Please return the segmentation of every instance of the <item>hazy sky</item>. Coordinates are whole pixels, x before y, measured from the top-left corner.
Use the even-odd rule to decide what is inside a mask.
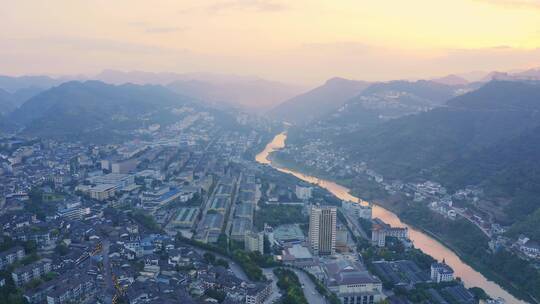
[[[479,70],[507,70],[540,66],[540,0],[324,0],[227,0],[211,1],[65,0],[0,0],[0,74],[91,74],[107,68],[126,70],[185,72],[212,72],[256,75],[275,80],[303,83],[319,82],[333,76],[370,80],[424,77]]]

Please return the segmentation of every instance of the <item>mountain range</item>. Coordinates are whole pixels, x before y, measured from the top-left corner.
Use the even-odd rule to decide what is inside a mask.
[[[334,78],[330,79],[322,85],[311,90],[284,101],[267,112],[269,116],[277,120],[300,125],[328,120],[333,123],[350,124],[351,128],[361,127],[394,118],[424,111],[443,105],[448,99],[478,88],[491,80],[540,80],[540,68],[513,72],[474,72],[463,76],[456,74],[425,80],[412,81],[402,80],[370,83],[362,81]]]
[[[443,105],[445,101],[461,93],[462,87],[458,87],[450,86],[429,81],[422,80],[413,82],[407,81],[395,81],[383,83],[376,83],[370,86],[359,95],[349,100],[339,108],[322,119],[325,124],[336,124],[342,126],[348,126],[352,129],[362,128],[403,116],[417,113],[429,110]]]
[[[480,185],[486,187],[491,195],[506,203],[499,205],[501,220],[515,221],[540,206],[540,202],[536,199],[514,204],[512,202],[522,195],[530,198],[531,193],[540,194],[540,154],[538,142],[540,131],[540,86],[539,82],[492,81],[479,89],[450,99],[445,105],[428,111],[391,120],[368,128],[350,132],[345,131],[334,139],[336,145],[347,149],[353,157],[367,162],[369,166],[390,179],[395,178],[409,180],[420,177],[440,181],[451,189],[455,189],[469,185]]]
[[[25,88],[17,89],[15,92],[11,93],[0,88],[0,116],[6,115],[6,114],[10,113],[20,106],[29,99],[43,91],[42,89],[35,87],[29,87]]]
[[[254,77],[219,74],[199,73],[188,73],[184,74],[170,73],[153,73],[137,71],[126,72],[111,70],[105,70],[93,78],[109,83],[114,84],[134,83],[135,84],[157,84],[166,86],[174,91],[190,97],[219,105],[224,103],[230,106],[241,107],[250,110],[258,111],[270,108],[289,98],[298,94],[303,90],[303,87],[276,82]]]
[[[23,134],[35,136],[63,139],[71,139],[75,138],[84,139],[91,135],[94,139],[99,136],[114,137],[124,132],[128,132],[140,127],[143,121],[149,124],[154,123],[165,123],[175,121],[174,115],[171,110],[186,105],[196,106],[191,98],[179,95],[161,86],[127,84],[118,86],[107,84],[97,81],[78,82],[74,81],[65,83],[45,91],[31,98],[18,108],[7,116],[8,120],[23,128]]]
[[[275,119],[296,124],[304,124],[315,120],[335,110],[348,100],[360,93],[369,86],[369,82],[351,80],[340,78],[332,78],[322,85],[302,94],[288,100],[282,103],[268,112],[269,115]]]
[[[149,84],[166,86],[170,89],[183,95],[221,108],[232,107],[240,108],[245,110],[259,112],[275,106],[283,101],[301,93],[305,87],[272,81],[256,77],[230,75],[226,74],[194,73],[179,74],[175,73],[155,73],[139,71],[126,72],[113,70],[105,70],[94,76],[65,76],[57,78],[46,76],[23,76],[19,77],[5,76],[0,76],[0,89],[10,94],[22,89],[34,89],[45,90],[69,81],[76,81],[97,80],[114,85],[131,84],[145,85]],[[8,105],[4,110],[0,111],[0,115],[14,110],[22,102],[16,101],[16,106],[12,105],[13,101],[0,92],[0,106]]]

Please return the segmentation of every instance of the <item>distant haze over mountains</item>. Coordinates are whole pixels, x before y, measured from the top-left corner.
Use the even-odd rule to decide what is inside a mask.
[[[204,73],[188,73],[184,74],[174,73],[155,73],[139,71],[126,72],[113,70],[106,70],[94,76],[67,76],[59,78],[55,78],[48,76],[24,76],[18,77],[0,76],[0,89],[11,93],[24,88],[36,88],[44,90],[71,80],[99,80],[107,83],[119,85],[129,83],[144,85],[149,84],[167,86],[172,90],[176,92],[204,102],[236,107],[254,111],[266,110],[304,91],[306,87],[277,82],[249,76],[244,76]],[[0,94],[0,105],[4,104],[3,99]]]
[[[266,111],[272,118],[297,123],[305,123],[330,113],[334,111],[368,87],[368,83],[363,81],[349,80],[337,77],[329,80],[324,84],[311,90],[301,86],[266,80],[255,77],[205,73],[157,73],[138,71],[127,72],[112,70],[105,70],[94,76],[83,76],[79,75],[58,77],[42,76],[0,76],[0,116],[5,115],[13,111],[30,98],[43,91],[68,81],[77,80],[81,81],[94,79],[113,84],[126,84],[124,83],[162,85],[174,92],[219,107],[235,107],[251,111]],[[540,68],[516,72],[472,72],[468,74],[452,75],[431,79],[430,82],[450,86],[467,86],[473,88],[480,87],[475,81],[486,82],[493,79],[502,80],[540,79]]]
[[[212,103],[223,103],[252,110],[268,109],[291,97],[296,95],[303,91],[303,87],[271,81],[255,77],[205,73],[188,73],[184,74],[170,73],[153,73],[138,71],[125,72],[112,70],[105,70],[94,78],[108,83],[117,84],[129,83],[142,84],[156,84],[165,85],[174,91],[190,97]]]
[[[443,77],[431,79],[431,81],[438,83],[447,85],[451,86],[462,85],[466,85],[470,82],[469,81],[462,77],[453,74]]]
[[[410,81],[403,80],[371,83],[340,78],[332,78],[322,85],[285,101],[267,112],[272,118],[295,124],[303,124],[334,116],[334,120],[342,120],[338,123],[370,124],[378,120],[401,116],[427,110],[441,105],[447,100],[453,97],[478,88],[484,83],[493,80],[540,80],[540,69],[531,69],[525,71],[509,73],[497,72],[475,72],[465,75],[457,75],[453,74],[428,80]]]

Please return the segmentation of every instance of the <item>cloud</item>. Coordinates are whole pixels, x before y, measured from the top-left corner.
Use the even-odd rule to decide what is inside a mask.
[[[540,9],[540,0],[475,0],[478,1],[498,5],[500,5],[512,8],[535,8]]]
[[[263,12],[274,12],[286,10],[287,8],[286,6],[280,3],[274,1],[266,0],[229,0],[218,2],[208,7],[208,11],[216,13],[217,12],[225,11],[230,10],[247,10]]]
[[[184,31],[188,29],[187,27],[173,26],[156,26],[145,22],[135,21],[136,22],[131,22],[127,24],[131,26],[142,30],[147,33],[152,34],[162,34],[169,33],[180,32]]]
[[[20,38],[8,39],[14,45],[38,45],[50,48],[55,47],[61,48],[65,50],[71,50],[89,52],[99,52],[124,53],[145,55],[162,54],[173,54],[182,55],[189,51],[185,49],[175,49],[163,47],[156,45],[144,44],[132,42],[108,39],[88,37],[56,36],[48,36],[50,37],[32,38]]]
[[[162,33],[166,33],[181,32],[187,30],[187,28],[185,27],[154,27],[152,28],[147,28],[145,31],[148,33],[158,34]]]

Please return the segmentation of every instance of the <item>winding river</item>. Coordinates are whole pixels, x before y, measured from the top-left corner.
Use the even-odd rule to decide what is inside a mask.
[[[451,250],[435,239],[419,230],[407,225],[400,220],[397,215],[388,210],[373,204],[373,216],[381,219],[385,222],[393,226],[408,227],[410,239],[413,241],[414,245],[425,253],[439,260],[445,259],[446,263],[454,269],[456,275],[462,279],[466,287],[471,287],[475,286],[480,287],[486,291],[493,298],[502,298],[508,303],[527,303],[517,299],[506,291],[500,286],[489,280],[464,262]],[[267,144],[264,150],[256,156],[256,161],[260,163],[269,165],[282,172],[294,175],[298,178],[326,189],[340,199],[345,200],[358,202],[360,199],[350,194],[350,189],[330,181],[303,174],[287,168],[278,166],[269,159],[270,154],[285,147],[286,133],[284,132],[275,136],[271,142]]]

